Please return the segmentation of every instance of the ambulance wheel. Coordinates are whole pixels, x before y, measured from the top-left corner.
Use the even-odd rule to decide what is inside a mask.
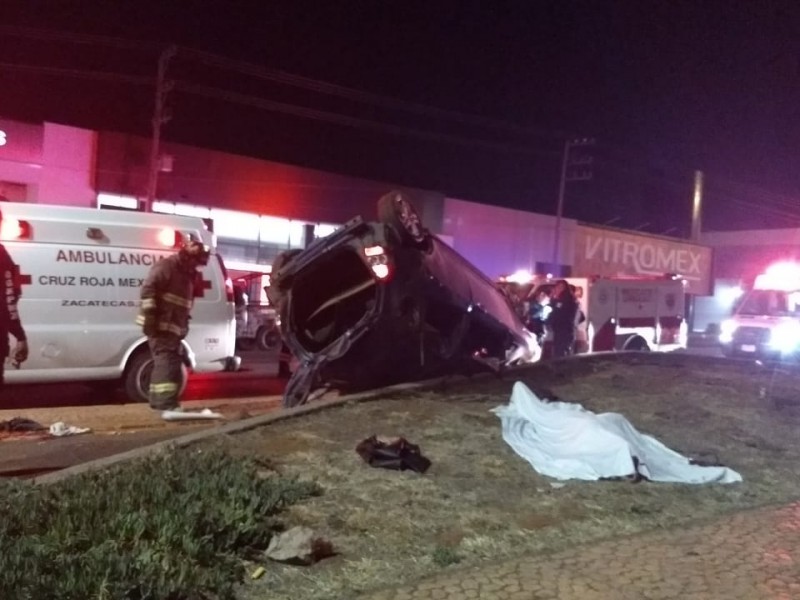
[[[262,327],[258,329],[256,336],[256,344],[260,350],[272,350],[279,346],[281,342],[281,337],[279,332],[274,328]]]
[[[126,395],[131,401],[138,402],[149,402],[149,394],[150,378],[153,366],[153,360],[149,351],[146,347],[139,350],[131,357],[126,368],[124,378],[124,387]],[[181,365],[181,379],[179,391],[179,396],[181,396],[185,390],[188,378],[188,372],[185,366]]]

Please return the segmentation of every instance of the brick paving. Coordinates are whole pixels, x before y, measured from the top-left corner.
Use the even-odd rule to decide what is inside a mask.
[[[699,525],[673,530],[663,530],[581,546],[550,555],[538,555],[471,569],[456,570],[400,588],[384,590],[361,596],[359,600],[629,600],[800,600],[800,502],[782,507],[761,509],[733,514]]]

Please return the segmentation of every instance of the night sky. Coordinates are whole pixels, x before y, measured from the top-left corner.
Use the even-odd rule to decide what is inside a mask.
[[[57,1],[5,0],[0,8],[0,116],[23,120],[42,120],[149,135],[153,100],[152,80],[160,50],[171,42],[181,47],[167,74],[178,83],[167,99],[173,117],[162,130],[166,139],[336,172],[436,190],[453,197],[549,213],[555,212],[563,140],[568,136],[593,137],[591,179],[567,184],[565,216],[670,235],[688,235],[694,169],[706,172],[705,225],[707,229],[800,226],[800,3],[789,1],[600,1],[438,2],[377,0],[209,2]],[[59,74],[19,66],[63,69]],[[112,74],[102,79],[87,76],[87,71]],[[64,35],[41,37],[41,30]]]

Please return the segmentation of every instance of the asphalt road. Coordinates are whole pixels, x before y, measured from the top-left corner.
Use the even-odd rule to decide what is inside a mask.
[[[203,401],[218,398],[241,398],[279,395],[283,393],[285,381],[277,378],[277,351],[241,351],[242,369],[234,373],[192,374],[182,401],[189,402]],[[121,391],[111,392],[102,386],[58,383],[54,384],[7,386],[0,397],[0,409],[18,409],[125,404],[127,400]],[[690,342],[690,347],[682,352],[706,356],[723,356],[715,340],[694,336]]]
[[[239,354],[242,358],[242,367],[238,372],[230,373],[192,374],[182,400],[187,402],[200,401],[223,397],[228,398],[282,395],[285,382],[277,377],[277,353],[273,351],[247,351]],[[110,391],[102,385],[97,386],[73,383],[59,383],[57,384],[25,385],[7,386],[0,397],[0,409],[14,409],[121,404],[128,402],[121,390]]]

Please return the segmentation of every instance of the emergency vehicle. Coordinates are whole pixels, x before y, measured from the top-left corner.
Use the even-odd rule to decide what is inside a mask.
[[[608,351],[669,351],[686,347],[688,331],[685,315],[685,283],[681,278],[666,273],[663,277],[641,278],[570,277],[563,278],[576,289],[578,304],[585,318],[576,328],[576,353]],[[506,289],[513,302],[523,300],[525,311],[542,291],[549,296],[557,278],[520,272],[501,278],[500,285]],[[546,355],[553,335],[548,331],[544,341]]]
[[[730,356],[747,356],[776,359],[793,358],[800,356],[800,265],[788,261],[772,265],[763,273],[757,276],[753,286],[740,300],[731,318],[723,322],[720,327],[720,340],[724,354]]]
[[[135,322],[139,304],[140,287],[151,266],[179,248],[185,234],[190,234],[213,249],[208,265],[201,268],[191,318],[189,333],[183,343],[186,364],[192,371],[205,372],[238,369],[239,359],[235,355],[235,329],[233,288],[221,257],[217,254],[215,237],[200,218],[123,211],[3,202],[1,206],[0,239],[18,267],[18,284],[22,294],[19,303],[20,318],[28,338],[29,358],[17,369],[7,365],[5,379],[8,384],[77,381],[94,382],[105,389],[122,385],[131,401],[146,401],[152,362],[146,339]]]
[[[233,281],[234,288],[237,344],[243,350],[251,350],[255,348],[262,350],[274,350],[281,344],[280,319],[276,310],[263,300],[252,301],[255,298],[266,297],[264,282],[268,277],[269,271],[259,271],[240,273],[232,266],[228,265]]]

